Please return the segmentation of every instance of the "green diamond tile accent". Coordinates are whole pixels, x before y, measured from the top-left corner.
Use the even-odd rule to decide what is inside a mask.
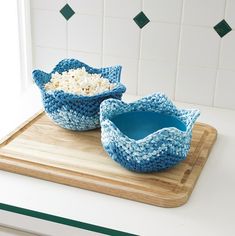
[[[70,8],[69,4],[66,4],[60,11],[60,13],[64,16],[66,20],[69,20],[75,13],[71,7]]]
[[[133,19],[137,25],[141,28],[142,28],[147,24],[150,22],[150,21],[145,14],[141,11],[138,15],[136,15]]]
[[[231,31],[232,29],[229,25],[225,20],[223,20],[220,22],[215,26],[214,27],[215,31],[218,33],[221,38]]]

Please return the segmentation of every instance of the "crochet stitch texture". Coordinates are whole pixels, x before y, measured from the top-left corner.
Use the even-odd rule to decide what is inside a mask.
[[[120,83],[121,66],[116,66],[104,68],[96,69],[98,68],[93,68],[78,60],[74,59],[64,59],[57,64],[51,73],[47,73],[39,70],[33,70],[33,78],[35,82],[40,89],[43,103],[45,110],[48,115],[55,123],[64,128],[72,130],[77,130],[81,131],[93,129],[100,127],[100,119],[99,115],[100,111],[99,108],[102,101],[109,98],[121,99],[122,95],[126,90],[125,86]],[[92,96],[86,96],[67,93],[61,90],[59,91],[49,91],[45,90],[45,84],[51,80],[51,74],[56,72],[61,73],[70,69],[83,68],[81,67],[85,67],[86,71],[92,74],[94,73],[99,74],[103,77],[108,79],[112,83],[117,83],[114,89]]]
[[[101,140],[104,148],[111,158],[118,163],[129,170],[137,172],[152,172],[166,169],[175,165],[186,158],[189,150],[192,136],[192,131],[193,125],[200,114],[199,110],[195,109],[177,109],[171,101],[162,93],[157,93],[143,98],[135,102],[127,104],[121,101],[114,99],[109,99],[102,102],[100,109],[101,117],[100,115],[101,125]],[[139,140],[132,139],[121,132],[111,120],[115,116],[128,112],[134,112],[136,111],[150,111],[172,116],[181,121],[185,125],[186,130],[182,131],[174,127],[163,128]]]

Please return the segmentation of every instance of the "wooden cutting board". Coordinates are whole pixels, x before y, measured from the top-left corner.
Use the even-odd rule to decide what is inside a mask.
[[[133,173],[121,167],[106,154],[101,145],[99,129],[91,131],[81,132],[68,131],[55,125],[43,112],[40,112],[0,142],[0,169],[68,185],[99,192],[115,196],[164,207],[176,207],[185,203],[188,199],[202,170],[217,136],[217,131],[212,127],[208,125],[200,123],[196,123],[193,130],[193,136],[190,151],[186,160],[171,169],[157,173],[145,174]]]

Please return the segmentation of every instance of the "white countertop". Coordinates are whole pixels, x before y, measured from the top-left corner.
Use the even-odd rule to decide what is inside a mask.
[[[180,103],[174,103],[180,107],[197,107],[202,111],[198,121],[210,124],[218,130],[218,137],[207,162],[203,170],[188,202],[183,206],[176,208],[162,208],[89,191],[54,183],[11,173],[0,171],[0,203],[7,204],[50,214],[92,224],[140,235],[153,236],[157,235],[172,236],[186,236],[211,235],[215,236],[226,235],[235,235],[235,123],[235,111]],[[124,100],[132,101],[135,97],[128,96]]]

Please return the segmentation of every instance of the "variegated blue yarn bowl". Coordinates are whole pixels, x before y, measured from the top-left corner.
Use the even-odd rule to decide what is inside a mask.
[[[200,114],[200,111],[196,109],[178,109],[163,93],[157,93],[128,104],[116,99],[108,99],[102,102],[100,108],[101,136],[101,140],[104,148],[111,158],[122,166],[129,170],[137,172],[154,172],[163,170],[174,166],[184,160],[185,160],[189,151],[191,142],[193,125]]]
[[[108,98],[121,99],[122,95],[126,90],[125,86],[120,83],[121,66],[115,66],[97,69],[90,66],[78,60],[74,59],[64,59],[57,64],[50,74],[40,70],[33,70],[33,78],[36,84],[39,88],[41,92],[42,98],[43,103],[45,111],[50,118],[58,125],[62,127],[70,130],[74,130],[81,131],[94,129],[100,127],[100,106],[101,102]],[[92,96],[87,96],[74,94],[65,92],[61,90],[57,90],[51,91],[45,89],[45,84],[51,80],[51,75],[57,72],[61,74],[63,72],[72,69],[82,68],[83,66],[87,72],[91,74],[101,74],[101,76],[107,79],[112,83],[116,83],[116,86],[112,90],[103,92],[99,94]]]

